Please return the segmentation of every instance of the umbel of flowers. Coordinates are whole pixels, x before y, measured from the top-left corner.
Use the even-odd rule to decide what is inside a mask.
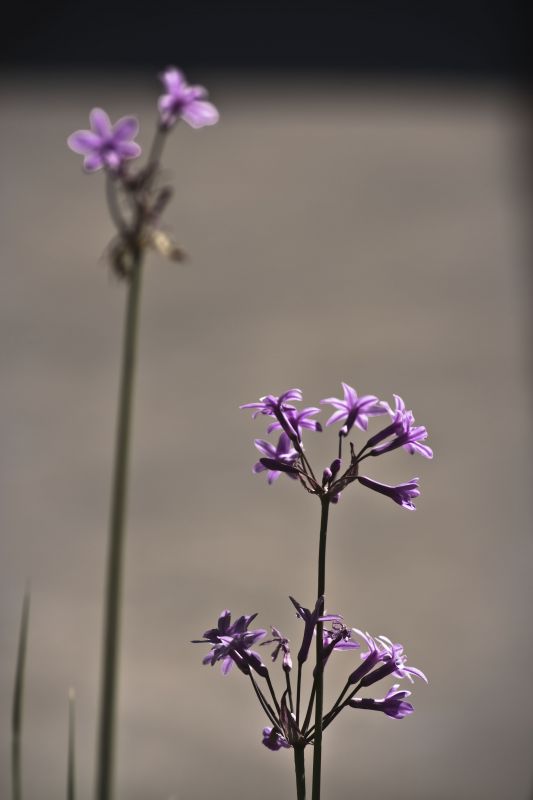
[[[321,501],[321,517],[318,562],[318,589],[315,603],[307,608],[292,597],[290,599],[303,626],[301,644],[296,655],[296,678],[293,682],[294,663],[289,640],[274,626],[268,640],[265,628],[249,629],[257,614],[240,616],[232,624],[229,610],[222,611],[216,627],[208,630],[195,643],[207,643],[211,648],[202,663],[212,665],[219,662],[225,676],[235,665],[249,680],[268,722],[262,730],[262,742],[271,751],[293,748],[298,799],[306,797],[304,748],[313,744],[313,800],[320,798],[322,734],[344,709],[379,711],[392,719],[400,720],[413,712],[409,690],[401,687],[400,680],[428,679],[420,669],[408,665],[403,646],[384,636],[373,636],[357,628],[347,626],[342,615],[325,613],[325,584],[326,544],[329,506],[337,503],[348,487],[359,484],[391,499],[405,509],[415,510],[414,499],[420,495],[418,476],[391,486],[361,473],[361,463],[399,449],[431,459],[434,453],[426,443],[427,428],[415,424],[414,416],[399,396],[395,394],[393,406],[373,395],[359,396],[350,385],[343,383],[343,398],[329,397],[321,402],[334,408],[325,426],[340,425],[335,457],[321,472],[314,470],[306,453],[303,440],[304,432],[322,432],[322,426],[316,419],[321,409],[317,407],[298,408],[293,404],[303,401],[300,389],[291,389],[278,396],[266,395],[257,402],[244,404],[241,408],[253,410],[253,418],[262,415],[270,418],[266,434],[276,433],[277,440],[255,439],[255,445],[261,456],[253,467],[254,474],[266,473],[270,485],[283,473]],[[351,663],[345,683],[332,706],[325,712],[323,705],[324,673],[331,654],[340,651],[357,651],[359,659]],[[279,661],[284,677],[281,695],[275,688],[268,669],[255,647],[274,644],[271,661]],[[302,700],[302,674],[314,641],[316,650],[311,693],[305,704]],[[352,440],[356,430],[367,435],[370,418],[385,418],[385,424],[359,447]],[[385,681],[389,684],[376,698],[373,686]]]

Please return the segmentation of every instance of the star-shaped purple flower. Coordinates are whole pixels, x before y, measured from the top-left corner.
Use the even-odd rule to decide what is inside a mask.
[[[168,67],[160,76],[167,92],[159,98],[158,105],[163,127],[169,130],[180,118],[196,129],[218,123],[219,113],[215,106],[206,100],[207,90],[200,86],[189,86],[186,82],[183,73],[175,67]]]
[[[117,172],[125,160],[138,157],[141,153],[141,148],[136,142],[132,141],[138,133],[139,126],[136,117],[130,116],[121,118],[113,126],[106,112],[99,108],[94,108],[90,113],[90,120],[91,130],[77,130],[67,138],[68,147],[76,153],[84,155],[84,169],[88,172],[93,172],[105,167],[113,172]]]
[[[291,442],[287,434],[283,432],[280,436],[277,445],[257,438],[254,442],[256,448],[265,456],[253,465],[253,472],[257,474],[268,470],[268,483],[272,484],[279,476],[283,472],[293,479],[297,478],[297,471],[291,467],[298,457],[298,452],[291,447]]]
[[[258,614],[240,616],[232,625],[230,610],[224,610],[219,617],[217,627],[206,631],[201,640],[193,640],[193,643],[212,643],[212,649],[203,659],[202,663],[212,665],[222,660],[222,673],[227,675],[234,663],[245,674],[249,674],[251,668],[264,677],[269,673],[259,655],[250,649],[257,641],[265,636],[267,632],[263,629],[248,631],[248,627]]]
[[[321,432],[322,428],[321,424],[316,420],[311,418],[317,414],[322,410],[315,407],[308,407],[299,411],[295,409],[285,411],[285,414],[291,425],[298,434],[301,440],[302,429],[306,429]],[[267,428],[267,433],[282,429],[281,423],[277,420],[271,423]]]
[[[358,476],[357,480],[363,485],[371,489],[388,497],[401,506],[409,510],[417,510],[412,500],[420,495],[419,484],[419,478],[415,477],[408,482],[392,486],[375,481],[365,476]]]
[[[386,697],[381,699],[359,698],[356,697],[349,700],[348,705],[353,708],[360,709],[380,711],[394,719],[401,719],[413,713],[414,709],[411,703],[404,699],[412,694],[408,690],[399,691],[399,685],[395,684],[387,693]]]
[[[381,415],[387,413],[387,408],[376,396],[370,395],[358,397],[357,392],[350,386],[343,382],[342,384],[344,396],[343,400],[333,397],[323,399],[321,403],[332,405],[336,410],[328,420],[326,426],[339,422],[344,422],[343,426],[340,430],[340,435],[347,436],[354,424],[362,430],[366,431],[368,427],[368,420],[369,416]]]
[[[419,668],[407,666],[407,657],[404,653],[404,646],[398,643],[394,643],[387,637],[383,636],[375,637],[354,628],[354,633],[358,634],[367,644],[368,650],[360,654],[364,662],[349,676],[349,683],[353,685],[360,682],[362,686],[367,687],[391,675],[401,679],[406,678],[413,683],[413,676],[418,677],[428,683],[427,677]],[[381,661],[381,666],[377,666]]]
[[[263,736],[262,743],[269,749],[273,751],[277,751],[282,748],[290,748],[291,746],[287,740],[276,728],[270,727],[265,727],[263,730]]]
[[[411,454],[417,453],[429,459],[433,458],[433,452],[430,447],[420,443],[428,437],[427,429],[422,426],[415,426],[413,412],[406,409],[403,399],[398,395],[394,395],[396,405],[394,410],[387,404],[388,413],[393,417],[393,423],[368,440],[367,447],[372,449],[371,455],[376,456],[401,447]],[[390,437],[394,437],[383,444],[379,444]]]
[[[240,406],[240,409],[255,409],[251,417],[255,419],[260,414],[275,417],[281,429],[288,435],[290,439],[296,442],[300,441],[299,431],[293,425],[288,415],[294,416],[298,410],[289,402],[302,400],[302,393],[300,389],[293,388],[288,390],[279,396],[269,395],[260,398],[259,402],[245,404]]]

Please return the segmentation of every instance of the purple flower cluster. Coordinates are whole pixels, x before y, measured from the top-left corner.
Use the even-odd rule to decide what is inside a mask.
[[[323,630],[323,670],[334,651],[361,651],[361,641],[366,648],[360,653],[361,663],[349,675],[344,689],[335,704],[323,717],[323,728],[327,727],[343,709],[350,708],[380,711],[394,719],[401,719],[413,712],[413,705],[405,699],[412,694],[395,683],[382,698],[358,697],[358,692],[392,676],[396,680],[420,678],[427,683],[425,674],[416,667],[408,666],[403,646],[384,636],[374,637],[356,628],[348,628],[340,615],[324,613],[324,597],[319,598],[312,611],[291,597],[297,616],[303,623],[302,641],[297,657],[299,683],[301,670],[308,658],[310,647],[317,630],[318,623],[330,623]],[[268,669],[251,647],[267,634],[264,629],[247,630],[257,614],[240,616],[232,625],[230,612],[226,610],[220,616],[216,627],[205,632],[202,639],[193,641],[211,644],[211,650],[203,659],[203,663],[212,665],[221,660],[224,676],[235,663],[242,673],[250,677],[260,703],[270,722],[262,731],[262,743],[272,751],[311,744],[314,737],[314,728],[310,725],[308,715],[303,725],[299,719],[299,709],[294,709],[290,675],[293,666],[289,639],[272,626],[272,639],[261,642],[261,646],[273,644],[272,662],[276,662],[280,654],[287,687],[279,701],[274,691]],[[253,677],[253,673],[265,680],[271,696],[271,701]]]
[[[420,495],[418,476],[392,487],[359,473],[359,464],[367,458],[379,456],[401,447],[410,454],[416,453],[427,458],[434,457],[431,448],[422,442],[428,437],[426,427],[414,425],[414,416],[400,396],[394,394],[395,408],[373,395],[359,396],[353,387],[342,382],[343,398],[329,397],[320,402],[334,406],[335,411],[326,422],[326,427],[340,422],[338,456],[323,472],[322,483],[318,482],[305,453],[302,437],[304,429],[320,432],[323,426],[314,418],[321,410],[315,406],[298,410],[293,403],[303,401],[301,389],[290,389],[279,396],[266,395],[257,402],[244,404],[240,409],[253,409],[253,417],[264,415],[274,418],[267,428],[267,433],[282,431],[276,444],[260,439],[254,441],[262,456],[252,469],[256,473],[267,471],[269,483],[273,483],[282,472],[292,479],[298,479],[309,492],[336,502],[345,488],[356,480],[362,485],[391,499],[404,508],[415,511],[414,499]],[[357,452],[350,442],[351,455],[346,469],[342,473],[342,443],[354,427],[367,432],[370,417],[389,415],[391,422],[367,440],[363,448]]]
[[[104,168],[113,173],[119,172],[126,160],[137,158],[141,153],[141,146],[132,140],[138,135],[139,125],[137,119],[131,116],[121,118],[113,126],[106,112],[99,108],[94,108],[90,113],[91,130],[79,130],[68,136],[67,143],[71,150],[84,156],[84,167],[87,172],[93,172]],[[178,120],[182,119],[195,129],[217,123],[220,115],[214,105],[206,100],[207,90],[200,86],[188,86],[182,72],[175,67],[169,67],[159,76],[164,85],[166,92],[158,100],[161,131],[167,131],[175,125]]]

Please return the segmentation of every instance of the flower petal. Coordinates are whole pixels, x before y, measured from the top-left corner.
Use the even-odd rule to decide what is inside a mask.
[[[175,67],[168,67],[164,72],[159,75],[160,78],[164,84],[168,92],[171,93],[185,86],[185,79],[183,73]]]
[[[93,153],[85,157],[83,167],[88,172],[92,172],[96,171],[100,169],[104,166],[104,162],[102,158],[99,153]]]
[[[128,141],[124,141],[116,144],[115,147],[116,151],[124,158],[128,159],[133,158],[140,156],[141,152],[141,147],[136,142]]]
[[[86,130],[77,130],[68,137],[67,142],[70,149],[79,154],[87,155],[93,152],[100,145],[100,137],[92,131]]]
[[[118,120],[113,127],[113,138],[115,142],[133,139],[138,134],[139,128],[139,123],[136,117],[132,116],[125,116]]]
[[[219,112],[211,102],[196,100],[187,105],[183,110],[181,114],[182,118],[193,128],[198,129],[202,127],[216,124],[219,119]]]
[[[112,135],[112,128],[110,120],[106,112],[102,109],[98,108],[94,108],[90,113],[90,122],[92,130],[99,136],[106,139]]]

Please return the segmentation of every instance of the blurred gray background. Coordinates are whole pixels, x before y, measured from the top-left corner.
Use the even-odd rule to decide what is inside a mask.
[[[177,191],[165,220],[191,257],[186,265],[172,265],[150,255],[145,274],[134,429],[122,644],[118,777],[118,797],[122,800],[293,797],[292,755],[268,752],[260,743],[264,721],[245,678],[200,665],[206,648],[191,644],[227,606],[236,614],[259,611],[258,625],[277,625],[298,644],[300,629],[287,595],[313,604],[320,506],[284,476],[272,487],[250,471],[257,455],[251,440],[264,435],[264,419],[252,422],[239,404],[298,385],[308,406],[341,391],[340,380],[389,400],[399,392],[430,433],[434,462],[396,453],[368,464],[368,475],[391,483],[421,475],[422,495],[413,514],[358,486],[332,512],[328,548],[327,605],[353,625],[404,643],[411,663],[427,671],[431,684],[414,686],[415,715],[400,722],[372,713],[345,712],[325,736],[324,797],[417,800],[529,799],[533,783],[533,702],[530,695],[532,542],[528,522],[530,486],[529,311],[530,205],[525,181],[529,129],[519,93],[498,82],[429,84],[311,74],[271,79],[205,71],[187,77],[207,85],[222,114],[219,126],[198,132],[179,126],[163,158]],[[85,80],[54,74],[38,83],[23,74],[4,81],[0,128],[3,162],[1,327],[2,447],[0,482],[0,797],[9,797],[9,718],[22,594],[30,579],[32,596],[24,727],[25,797],[53,800],[65,795],[68,687],[76,687],[79,798],[92,797],[108,507],[125,288],[111,276],[104,254],[113,233],[105,211],[103,175],[86,176],[64,142],[70,131],[87,126],[89,108],[101,104],[113,118],[133,111],[141,120],[140,144],[149,145],[159,88],[149,75],[114,71]],[[320,470],[335,455],[336,431],[306,437],[311,461]],[[341,652],[328,665],[327,692],[331,700],[358,658]]]

